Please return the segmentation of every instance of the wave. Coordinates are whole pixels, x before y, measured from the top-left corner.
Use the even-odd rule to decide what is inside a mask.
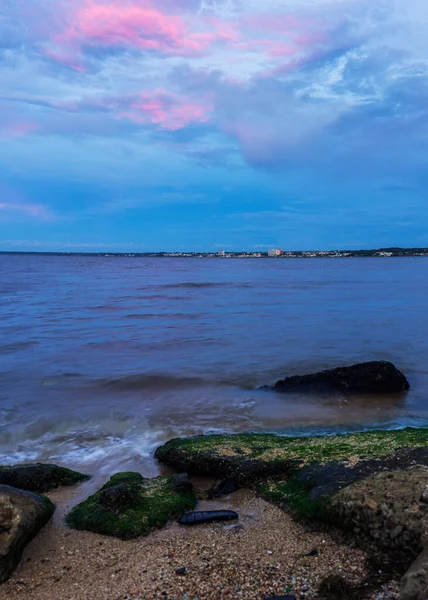
[[[135,374],[109,379],[105,379],[101,380],[102,387],[117,391],[159,390],[165,391],[177,389],[183,389],[207,385],[222,385],[222,382],[210,380],[199,377],[192,377],[178,376],[163,374]]]
[[[129,319],[190,319],[201,318],[205,316],[203,313],[197,314],[199,313],[138,313],[132,313],[124,315],[124,318]]]
[[[29,349],[38,344],[38,341],[28,340],[30,341],[15,342],[3,344],[0,344],[0,354],[9,354],[23,350]]]
[[[203,282],[183,282],[171,283],[149,286],[144,287],[139,290],[151,288],[164,289],[184,289],[205,288],[228,287],[250,287],[252,284],[249,282],[223,281],[224,282],[212,282],[207,281]]]

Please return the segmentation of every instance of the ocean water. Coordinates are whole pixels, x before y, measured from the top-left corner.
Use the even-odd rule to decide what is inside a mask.
[[[156,446],[173,437],[213,432],[264,431],[299,434],[320,433],[428,424],[428,260],[424,258],[288,259],[205,259],[0,255],[0,464],[39,460],[51,461],[105,476],[121,469],[136,469],[150,476],[160,469],[152,457]],[[372,359],[389,359],[408,376],[412,388],[407,395],[347,398],[336,395],[322,399],[301,394],[283,395],[257,388],[285,376]]]

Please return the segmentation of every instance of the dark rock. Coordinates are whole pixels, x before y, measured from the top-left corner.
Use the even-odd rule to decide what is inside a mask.
[[[427,600],[428,596],[428,547],[410,567],[404,576],[401,581],[399,600]]]
[[[89,479],[90,476],[62,467],[50,464],[35,463],[15,466],[0,466],[0,484],[7,485],[20,489],[41,493],[45,493],[59,487],[74,485],[78,483]]]
[[[236,478],[232,477],[227,478],[222,480],[218,482],[208,491],[208,495],[209,499],[213,499],[228,495],[238,490],[239,488]]]
[[[323,600],[360,600],[361,597],[359,591],[353,586],[347,582],[344,578],[339,575],[330,575],[321,582],[318,591],[319,597]]]
[[[49,520],[54,513],[55,507],[47,498],[25,491],[4,485],[0,485],[0,584],[8,579],[20,561],[23,551],[26,546]]]
[[[124,483],[101,490],[99,497],[99,503],[107,510],[113,512],[118,513],[130,507],[134,504],[138,503],[144,500],[138,490]]]
[[[182,576],[183,576],[187,575],[188,571],[189,570],[185,567],[181,567],[183,568],[177,568],[175,571],[176,574]]]
[[[385,361],[374,361],[327,370],[300,376],[291,376],[277,382],[272,389],[278,392],[288,392],[305,391],[317,393],[329,392],[335,390],[348,394],[374,394],[397,393],[407,391],[410,387],[406,378],[392,363]]]
[[[236,512],[227,510],[219,510],[217,511],[208,511],[192,512],[186,513],[180,517],[178,522],[182,525],[193,525],[206,523],[210,523],[220,521],[231,520],[235,520],[239,519],[239,515]]]
[[[193,492],[193,485],[191,482],[187,473],[178,474],[173,476],[174,487],[177,492]]]

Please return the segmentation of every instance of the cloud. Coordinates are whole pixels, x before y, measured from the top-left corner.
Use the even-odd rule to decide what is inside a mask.
[[[4,0],[0,25],[0,124],[2,176],[18,189],[22,180],[33,178],[47,184],[39,188],[31,181],[25,199],[11,200],[0,197],[2,217],[49,220],[43,208],[51,205],[56,219],[67,193],[49,197],[50,182],[67,189],[69,178],[81,178],[88,189],[75,197],[76,204],[113,206],[116,197],[124,200],[130,213],[135,198],[140,198],[149,178],[152,189],[159,189],[165,178],[175,178],[203,204],[207,191],[222,199],[222,187],[240,182],[262,182],[257,193],[264,189],[291,192],[303,190],[324,205],[378,202],[391,191],[386,182],[398,182],[404,191],[392,194],[400,200],[405,193],[419,201],[428,182],[425,167],[428,154],[428,40],[426,34],[428,16],[424,0],[186,0]],[[116,189],[105,191],[105,182],[116,182]],[[187,206],[184,197],[169,206]],[[253,200],[250,184],[243,194]],[[266,209],[281,212],[281,204]],[[197,211],[198,202],[192,202],[192,210]]]
[[[9,202],[4,202],[0,201],[0,220],[9,220],[20,217],[33,218],[40,220],[48,221],[52,220],[53,216],[50,210],[45,206],[34,204],[28,204],[20,203],[16,204]]]

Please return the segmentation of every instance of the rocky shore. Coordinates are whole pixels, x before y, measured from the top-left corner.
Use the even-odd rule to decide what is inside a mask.
[[[89,596],[102,599],[153,598],[264,598],[285,596],[310,599],[335,598],[426,600],[427,576],[425,548],[428,542],[428,429],[405,429],[323,437],[297,438],[250,434],[199,437],[173,440],[156,450],[156,458],[180,472],[226,479],[221,485],[201,484],[184,476],[147,479],[138,474],[118,474],[83,502],[69,501],[74,489],[82,498],[86,476],[77,473],[69,480],[73,487],[48,492],[52,502],[35,493],[0,484],[0,566],[9,579],[3,586],[6,598],[52,598],[80,600]],[[197,510],[235,510],[240,520],[186,527],[177,523],[178,518],[198,505]],[[50,503],[48,513],[30,529],[27,508],[16,503],[17,494],[28,502]],[[58,504],[57,514],[26,549],[18,569],[12,574],[18,555],[52,515],[54,503]],[[26,478],[26,487],[37,488],[37,468],[46,473],[47,466],[38,465],[24,471],[35,475],[33,485]],[[7,553],[12,546],[19,549],[11,563]],[[9,468],[7,474],[9,483],[15,468]],[[52,488],[56,488],[59,480],[52,478]],[[18,522],[23,526],[14,529],[11,524]]]
[[[0,580],[5,598],[76,600],[184,599],[337,600],[428,600],[428,429],[406,429],[394,431],[374,431],[330,436],[288,437],[266,434],[211,435],[171,440],[156,450],[155,457],[177,473],[149,479],[132,472],[114,474],[99,490],[87,497],[88,476],[59,466],[39,464],[0,468]],[[360,379],[366,373],[364,390],[380,392],[386,387],[404,391],[409,382],[390,364],[380,361],[279,382],[286,392],[288,385],[327,384],[350,394],[362,389]]]

